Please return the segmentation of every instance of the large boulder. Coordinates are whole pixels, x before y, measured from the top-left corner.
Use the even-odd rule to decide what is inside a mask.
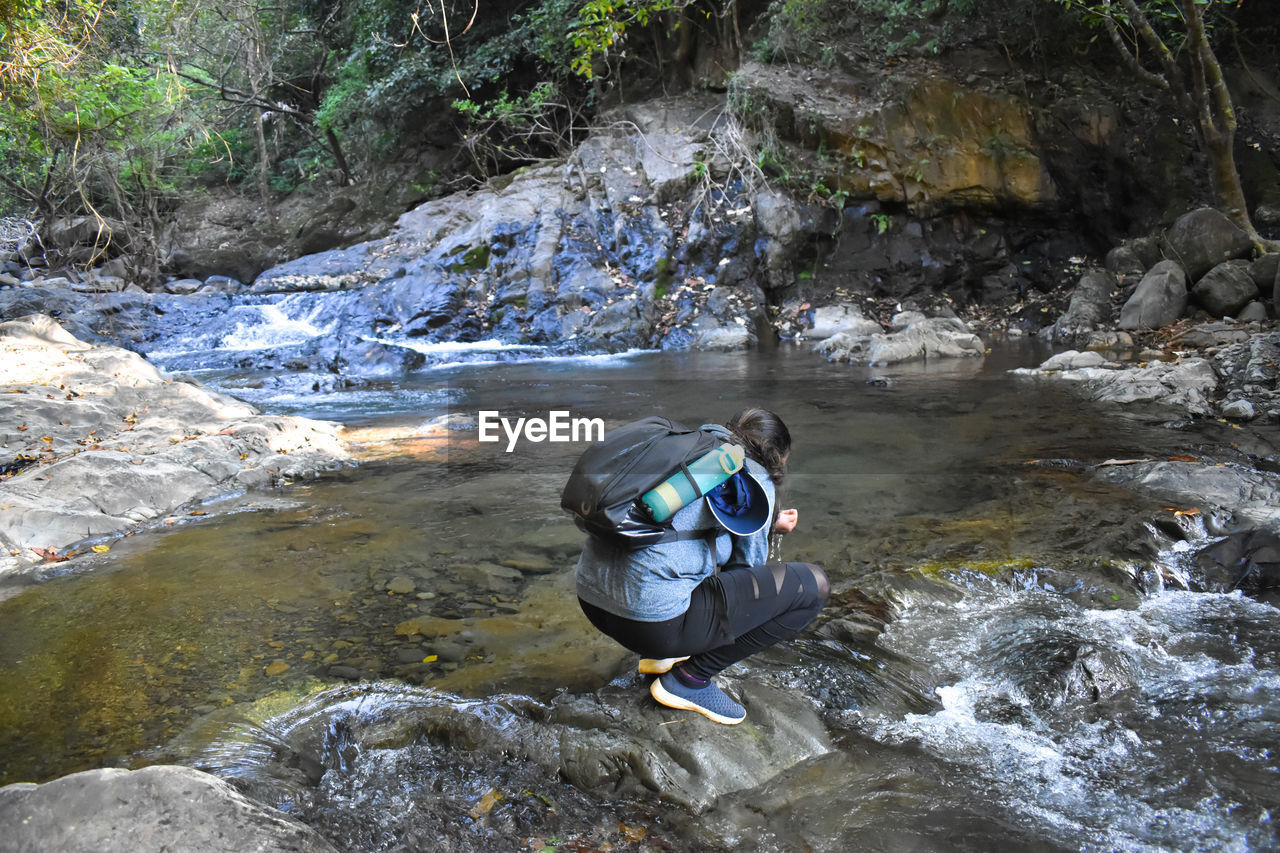
[[[1116,277],[1110,270],[1090,269],[1082,275],[1073,293],[1067,310],[1053,325],[1047,328],[1043,334],[1051,340],[1065,342],[1071,341],[1112,324],[1114,317],[1111,302],[1112,293],[1119,287]]]
[[[42,784],[17,784],[0,788],[0,826],[4,826],[4,849],[13,853],[166,853],[170,851],[198,851],[202,853],[336,853],[336,848],[312,830],[280,812],[248,800],[220,778],[190,768],[161,765],[138,770],[102,769],[76,773]]]
[[[1250,272],[1249,265],[1241,262],[1225,262],[1215,266],[1196,282],[1191,289],[1191,296],[1209,313],[1217,317],[1236,316],[1241,309],[1258,296],[1259,290]]]
[[[1273,603],[1280,602],[1280,534],[1273,530],[1258,529],[1233,533],[1198,551],[1195,557],[1197,587],[1201,590],[1215,592],[1232,592],[1237,590]]]
[[[1122,308],[1118,324],[1119,328],[1124,330],[1153,329],[1161,328],[1172,323],[1182,316],[1188,303],[1187,274],[1176,261],[1165,260],[1157,264],[1148,271],[1133,294]]]
[[[1165,234],[1165,249],[1167,256],[1180,262],[1191,282],[1197,281],[1214,266],[1229,260],[1245,258],[1252,254],[1253,246],[1249,236],[1221,212],[1212,208],[1202,208],[1182,215]]]

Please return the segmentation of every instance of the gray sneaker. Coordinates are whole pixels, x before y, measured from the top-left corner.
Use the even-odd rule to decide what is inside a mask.
[[[674,672],[668,672],[652,682],[650,689],[651,695],[661,704],[671,708],[694,711],[718,723],[729,725],[741,723],[746,717],[745,708],[733,700],[713,682],[702,688],[689,687],[678,679]]]

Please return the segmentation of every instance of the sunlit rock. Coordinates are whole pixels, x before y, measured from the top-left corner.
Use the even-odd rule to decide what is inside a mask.
[[[65,853],[160,853],[164,851],[257,851],[261,853],[329,853],[337,849],[315,832],[273,808],[248,800],[222,779],[185,767],[158,765],[139,770],[101,769],[77,773],[39,785],[19,784],[0,788],[0,826],[4,826],[4,848],[15,853],[36,853],[56,850]]]

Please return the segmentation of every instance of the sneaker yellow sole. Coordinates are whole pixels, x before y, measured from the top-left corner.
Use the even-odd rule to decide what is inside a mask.
[[[734,725],[742,723],[745,719],[745,715],[736,718],[722,715],[715,712],[694,702],[684,699],[669,692],[663,687],[661,678],[650,684],[650,692],[654,699],[664,706],[675,709],[694,711],[717,723],[725,725]]]
[[[688,659],[688,655],[683,657],[679,657],[660,659],[652,659],[642,658],[638,664],[638,673],[646,675],[660,675],[669,672],[676,664]]]

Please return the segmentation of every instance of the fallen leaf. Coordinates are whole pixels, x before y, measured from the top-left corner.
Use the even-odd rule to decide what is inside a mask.
[[[92,546],[92,550],[96,553],[106,553],[110,551],[110,546],[102,544]]]
[[[647,831],[645,827],[633,827],[629,826],[624,823],[619,823],[619,828],[627,842],[632,843],[637,843],[643,840],[647,837]]]
[[[471,811],[471,817],[476,818],[488,813],[502,798],[502,794],[495,788],[492,788],[483,795]]]

